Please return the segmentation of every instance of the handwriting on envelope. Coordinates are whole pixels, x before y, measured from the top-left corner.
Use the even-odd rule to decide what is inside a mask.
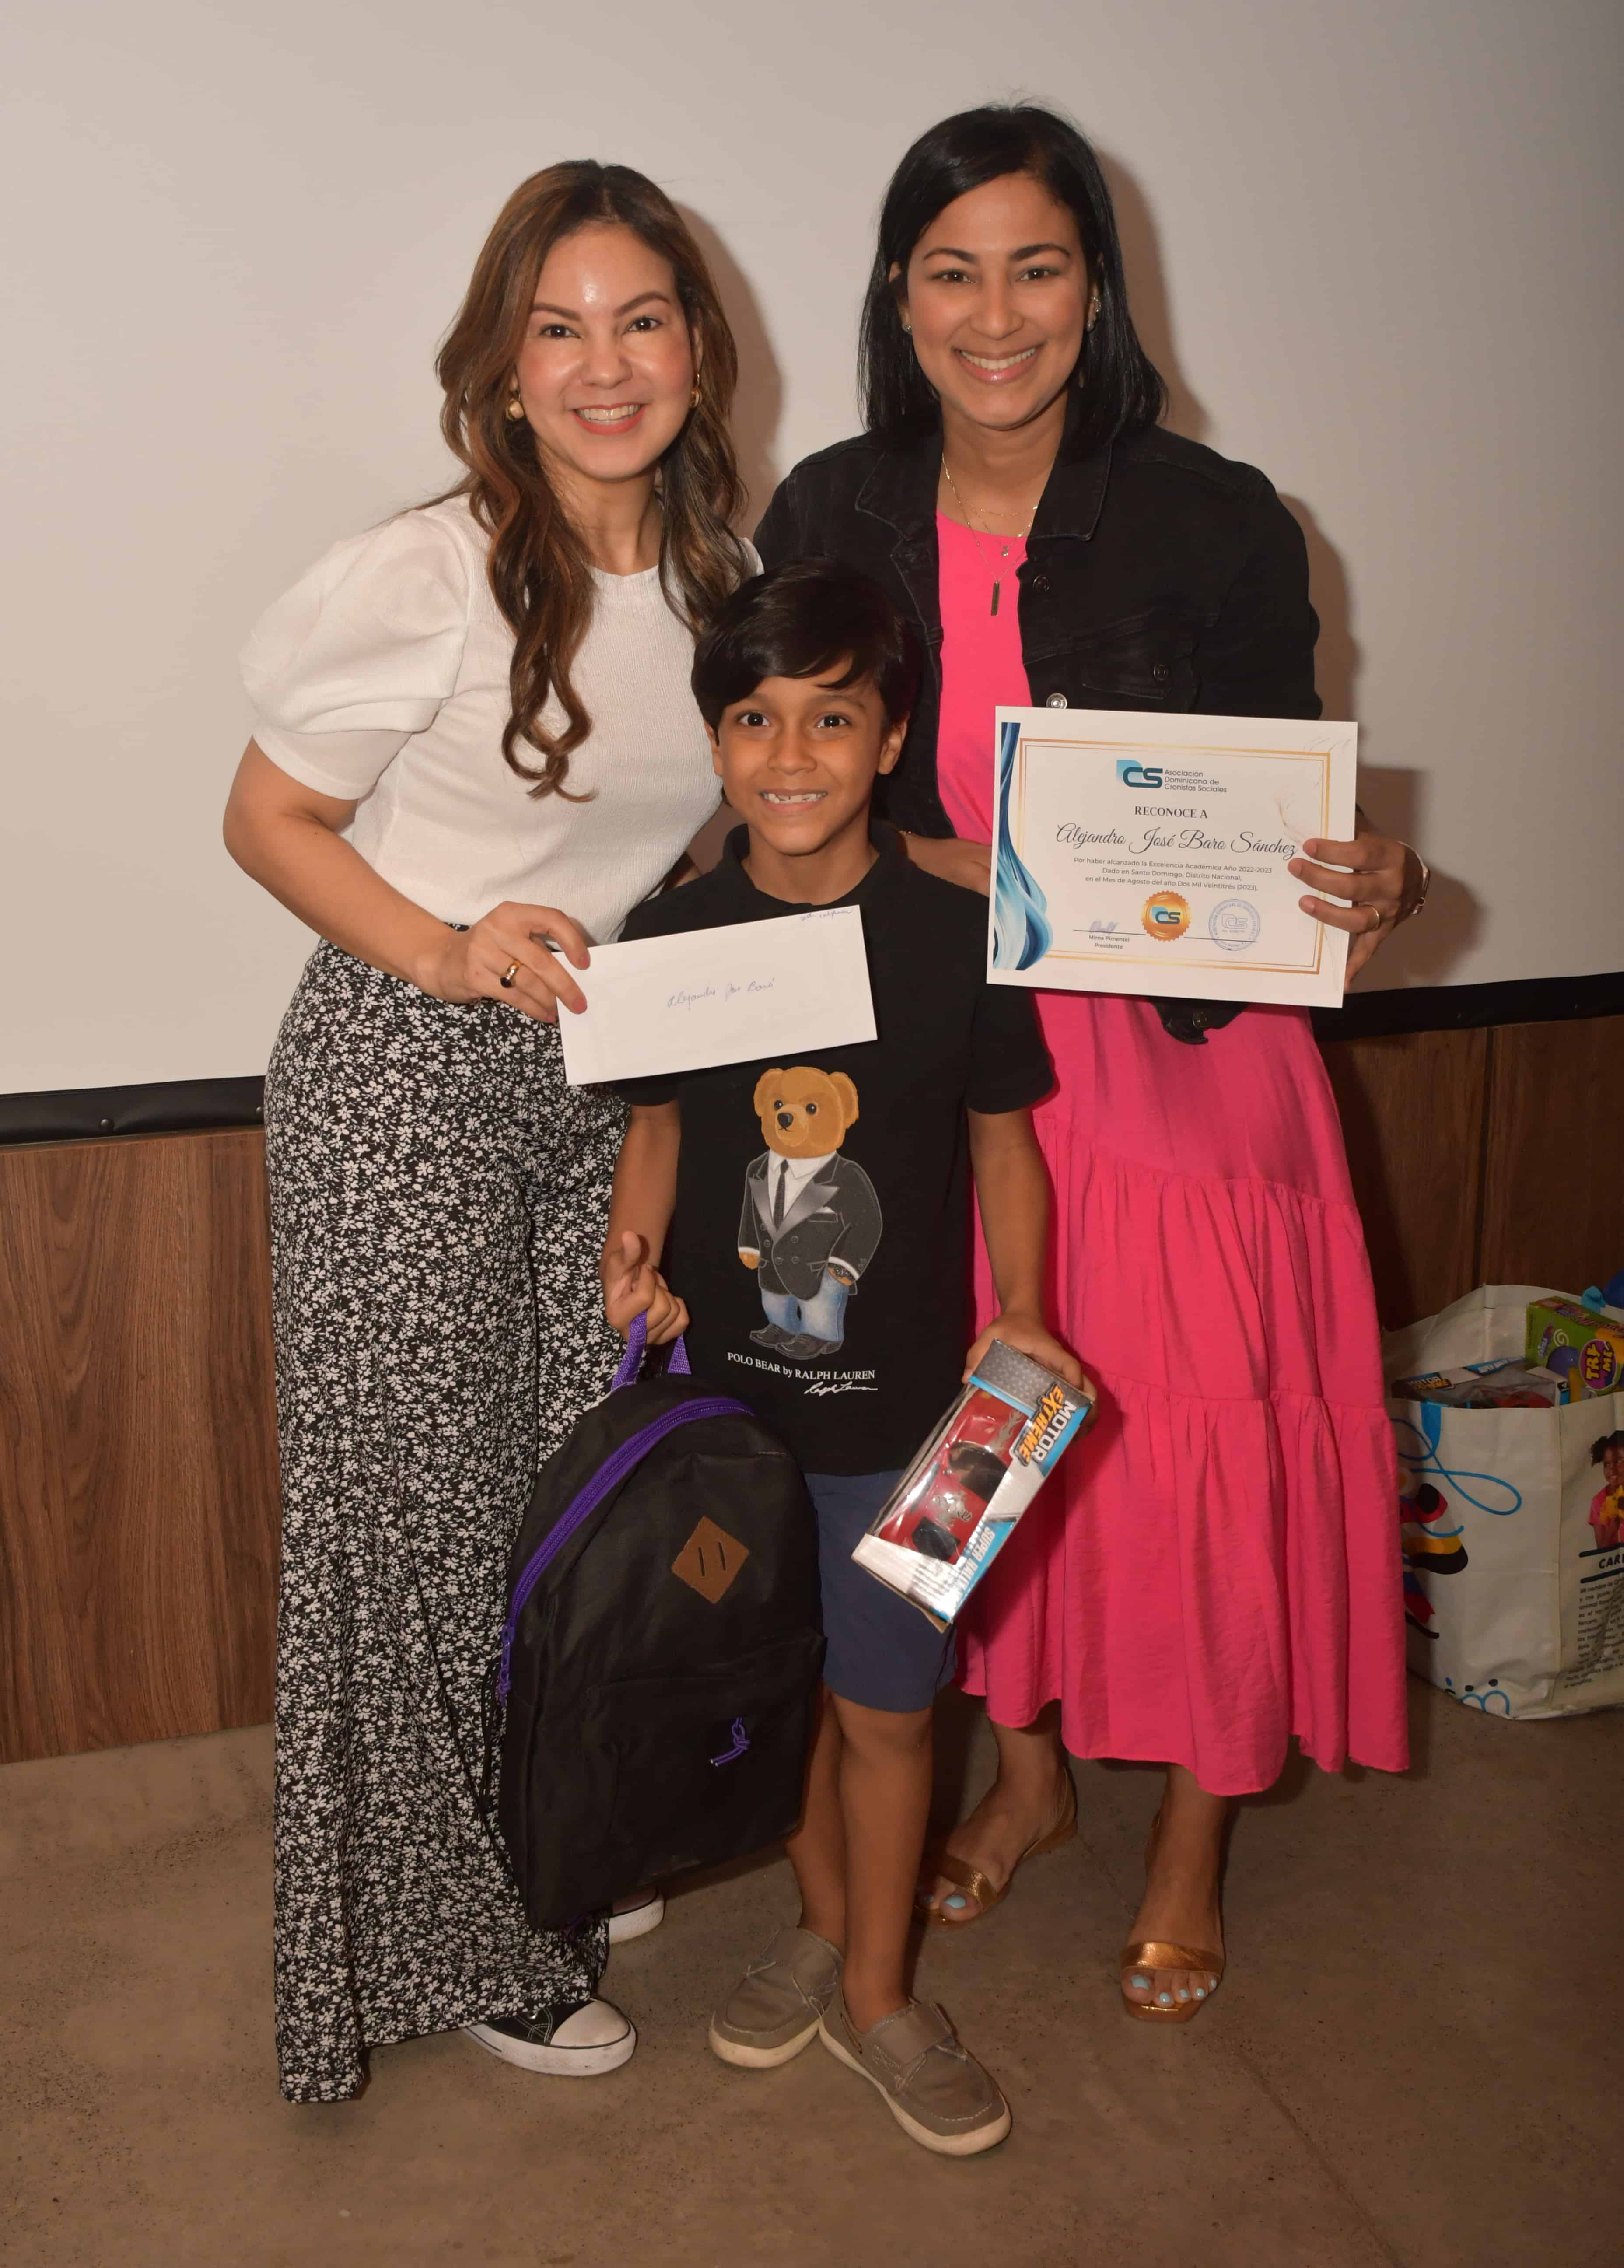
[[[871,1041],[876,1031],[859,909],[846,906],[592,948],[590,968],[577,977],[589,1005],[584,1014],[560,1013],[566,1076],[571,1086],[614,1081]]]
[[[741,985],[731,980],[725,981],[720,990],[720,997],[724,1004],[747,995],[769,993],[776,988],[776,978],[758,979],[752,977]],[[716,986],[708,986],[700,991],[694,991],[680,985],[671,996],[667,1005],[672,1010],[698,1005],[718,998]]]

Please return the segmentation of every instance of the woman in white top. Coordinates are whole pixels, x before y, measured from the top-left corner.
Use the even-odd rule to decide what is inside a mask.
[[[598,1267],[623,1108],[608,1092],[564,1085],[556,1016],[582,1005],[573,974],[675,866],[717,799],[705,732],[687,687],[694,630],[755,562],[729,526],[742,499],[726,427],[736,351],[700,252],[669,199],[637,173],[583,161],[527,180],[498,217],[439,360],[445,437],[468,472],[453,494],[334,547],[255,627],[243,664],[259,719],[231,790],[224,836],[237,861],[320,935],[277,1040],[266,1085],[283,1515],[276,1726],[276,2005],[282,2089],[291,2100],[339,2101],[360,2089],[369,2046],[456,2027],[527,2068],[588,2075],[626,2061],[636,2036],[624,2015],[594,1996],[606,1943],[600,1916],[562,1933],[531,1932],[479,1805],[484,1680],[498,1637],[506,1557],[537,1466],[608,1381],[621,1348],[604,1323]]]

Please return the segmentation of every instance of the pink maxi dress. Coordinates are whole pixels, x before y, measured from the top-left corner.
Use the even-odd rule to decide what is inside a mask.
[[[1405,1666],[1394,1447],[1385,1412],[1371,1277],[1333,1096],[1304,1011],[1253,1006],[1198,1047],[1171,1039],[1148,999],[1044,990],[1034,995],[1058,1080],[1034,1119],[1053,1183],[1051,1319],[1101,1388],[1099,1418],[1022,1522],[960,1625],[960,1680],[998,1722],[1021,1727],[1058,1696],[1065,1744],[1074,1755],[1180,1763],[1215,1794],[1246,1794],[1274,1783],[1292,1734],[1318,1764],[1406,1768]],[[1016,605],[989,615],[989,562],[966,530],[942,515],[938,526],[944,649],[938,785],[956,833],[984,842],[991,836],[993,707],[1028,702]],[[997,1309],[979,1237],[975,1293],[980,1323]],[[1007,598],[1025,547],[998,559]]]

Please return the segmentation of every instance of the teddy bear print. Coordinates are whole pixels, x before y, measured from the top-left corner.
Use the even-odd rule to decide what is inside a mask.
[[[768,1149],[747,1167],[739,1236],[739,1259],[757,1273],[766,1323],[750,1334],[753,1343],[792,1362],[814,1362],[836,1353],[843,1343],[845,1304],[878,1247],[884,1218],[873,1185],[861,1166],[838,1153],[859,1113],[857,1090],[846,1074],[801,1066],[766,1071],[755,1086],[753,1102]]]

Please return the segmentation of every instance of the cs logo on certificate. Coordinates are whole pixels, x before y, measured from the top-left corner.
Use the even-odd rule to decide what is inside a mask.
[[[1150,937],[1170,942],[1185,933],[1190,924],[1190,908],[1185,897],[1176,891],[1162,890],[1147,898],[1142,915],[1143,925]]]

